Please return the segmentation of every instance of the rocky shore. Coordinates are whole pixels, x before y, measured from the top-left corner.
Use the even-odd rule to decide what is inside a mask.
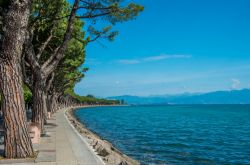
[[[117,149],[110,143],[108,141],[104,140],[100,137],[86,128],[85,126],[76,119],[73,113],[73,111],[76,109],[72,108],[68,110],[65,113],[68,119],[71,123],[81,135],[82,136],[86,137],[88,140],[88,142],[102,159],[105,163],[107,165],[139,165],[140,163],[124,154]]]

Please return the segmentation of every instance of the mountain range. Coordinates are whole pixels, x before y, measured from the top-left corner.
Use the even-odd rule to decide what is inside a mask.
[[[166,95],[144,96],[134,96],[128,95],[118,96],[108,97],[108,99],[119,100],[124,100],[125,104],[140,105],[157,105],[178,104],[250,104],[250,89],[242,89],[242,90],[220,91],[213,92],[207,93],[186,93],[175,95]]]

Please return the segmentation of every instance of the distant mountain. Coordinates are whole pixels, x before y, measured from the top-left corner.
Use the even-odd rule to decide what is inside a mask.
[[[177,95],[159,95],[144,97],[136,96],[132,96],[128,95],[120,96],[109,97],[108,99],[123,100],[128,104],[142,105],[146,105],[173,104],[250,104],[250,89],[244,89],[240,90],[222,91],[211,92],[209,93],[202,93],[204,94],[198,93],[195,94],[185,93]]]

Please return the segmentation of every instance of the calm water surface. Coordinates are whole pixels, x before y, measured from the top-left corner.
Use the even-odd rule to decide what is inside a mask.
[[[120,150],[126,154],[138,160],[143,164],[159,165],[168,164],[232,164],[250,164],[250,105],[194,105],[190,106],[139,106],[117,107],[100,107],[80,109],[75,112],[76,117],[90,129],[109,141]]]

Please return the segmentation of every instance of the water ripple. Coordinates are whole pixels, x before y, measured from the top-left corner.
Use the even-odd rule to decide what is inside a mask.
[[[88,128],[92,130],[111,142],[119,149],[128,155],[138,160],[143,164],[152,165],[159,165],[174,164],[178,165],[189,164],[203,164],[250,164],[250,105],[217,105],[211,106],[201,105],[203,106],[196,105],[194,106],[153,106],[119,107],[103,107],[89,108],[76,111],[75,114],[80,120],[86,124]]]

